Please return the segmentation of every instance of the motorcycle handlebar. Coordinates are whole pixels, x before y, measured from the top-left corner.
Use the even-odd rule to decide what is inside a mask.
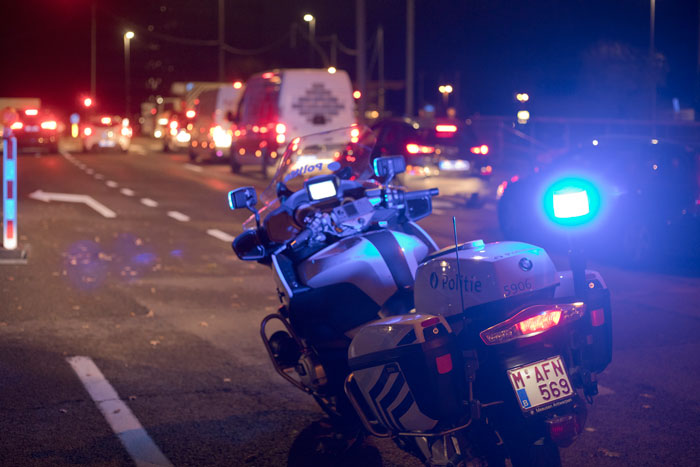
[[[404,193],[404,199],[407,200],[419,199],[428,196],[433,197],[439,195],[439,188],[429,188],[431,189],[413,191]]]

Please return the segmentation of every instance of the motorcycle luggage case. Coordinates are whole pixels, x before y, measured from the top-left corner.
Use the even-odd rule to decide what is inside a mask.
[[[358,387],[374,418],[389,432],[430,431],[446,424],[456,422],[464,413],[463,400],[466,400],[466,382],[462,357],[451,329],[445,318],[421,314],[411,314],[390,317],[372,322],[362,328],[353,339],[349,348],[349,364]]]

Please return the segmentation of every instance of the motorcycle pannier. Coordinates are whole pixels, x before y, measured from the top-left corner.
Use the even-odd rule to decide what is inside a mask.
[[[455,422],[463,416],[466,397],[466,383],[461,355],[451,330],[445,318],[422,314],[409,314],[382,319],[365,325],[354,338],[349,349],[349,365],[353,372],[352,376],[373,418],[389,432],[429,432]]]

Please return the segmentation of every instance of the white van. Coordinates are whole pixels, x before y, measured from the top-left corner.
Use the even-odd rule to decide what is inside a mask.
[[[341,70],[331,73],[326,69],[282,69],[256,74],[248,80],[236,114],[233,118],[234,123],[230,157],[231,171],[238,174],[243,166],[252,165],[261,168],[264,176],[270,176],[276,166],[277,157],[281,155],[289,141],[296,137],[349,126],[356,122],[355,105],[351,83],[348,74]]]
[[[195,101],[194,115],[191,121],[192,129],[188,129],[190,134],[189,155],[191,161],[200,161],[207,159],[214,161],[224,161],[232,142],[232,131],[229,115],[236,110],[243,92],[240,83],[235,83],[239,86],[228,84],[215,89],[209,89],[201,92]]]

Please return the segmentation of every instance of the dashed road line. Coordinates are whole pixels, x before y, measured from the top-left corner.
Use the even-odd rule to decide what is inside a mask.
[[[119,186],[117,182],[110,180],[106,182],[106,185],[111,188],[115,188]]]
[[[147,198],[143,198],[139,201],[146,206],[151,207],[156,207],[159,205],[157,201]]]
[[[189,170],[196,172],[203,172],[203,168],[202,167],[191,164],[185,164],[184,167]]]
[[[131,411],[127,404],[119,398],[117,393],[95,364],[89,357],[82,356],[68,357],[67,360],[94,402],[137,466],[172,466],[172,463],[168,460]]]
[[[85,170],[88,175],[92,175],[94,174],[94,170],[90,168],[89,168]]]
[[[190,221],[190,217],[184,214],[177,211],[168,211],[167,214],[170,217],[181,222],[186,222]]]
[[[98,173],[98,174],[93,175],[95,176],[93,177],[98,180],[102,180],[104,179],[104,175]]]
[[[220,230],[216,229],[209,229],[208,231],[207,229],[207,234],[213,237],[226,242],[231,242],[236,238]]]
[[[135,192],[132,190],[128,188],[122,188],[120,191],[123,195],[131,197],[132,196],[134,196]]]

